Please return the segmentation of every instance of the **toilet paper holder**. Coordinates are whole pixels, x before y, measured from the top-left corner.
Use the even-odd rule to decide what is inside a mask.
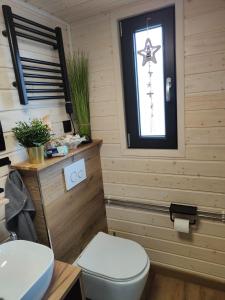
[[[183,215],[189,216],[190,221],[190,225],[192,225],[196,224],[197,214],[197,207],[195,206],[183,205],[179,204],[171,203],[169,210],[170,214],[170,218],[173,223],[174,221],[174,214]]]

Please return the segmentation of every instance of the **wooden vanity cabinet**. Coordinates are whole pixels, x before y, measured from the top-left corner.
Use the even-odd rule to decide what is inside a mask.
[[[55,261],[54,271],[50,286],[49,287],[43,299],[44,300],[83,300],[85,299],[82,287],[81,276],[81,269],[77,267],[58,261]]]
[[[21,163],[14,166],[20,173],[31,195],[35,205],[36,210],[35,225],[39,241],[41,243],[52,247],[56,259],[69,263],[73,262],[82,250],[98,231],[107,231],[106,215],[105,211],[100,154],[100,149],[101,141],[97,141],[81,146],[64,157],[48,159],[43,164],[33,165],[28,162]],[[67,192],[66,190],[64,175],[64,167],[68,166],[74,162],[83,158],[85,161],[87,179],[82,182]]]

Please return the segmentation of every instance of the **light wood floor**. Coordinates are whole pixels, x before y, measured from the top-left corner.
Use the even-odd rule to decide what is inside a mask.
[[[225,291],[218,290],[194,283],[189,282],[185,280],[173,277],[158,273],[153,273],[151,279],[145,292],[143,299],[148,300],[225,300]]]

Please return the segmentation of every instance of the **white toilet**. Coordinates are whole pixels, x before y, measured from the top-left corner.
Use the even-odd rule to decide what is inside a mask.
[[[143,247],[137,243],[130,240],[125,239],[109,235],[102,232],[99,232],[91,241],[83,251],[74,263],[82,269],[82,276],[85,295],[88,299],[95,300],[139,300],[144,289],[150,266],[150,261]]]

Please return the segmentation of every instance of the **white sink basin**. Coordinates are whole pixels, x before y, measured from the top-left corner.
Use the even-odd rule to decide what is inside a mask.
[[[9,300],[17,300],[21,299],[26,300],[38,300],[42,298],[50,283],[52,277],[54,265],[54,256],[53,251],[49,248],[40,244],[38,244],[22,240],[18,240],[14,241],[11,241],[4,244],[0,245],[0,299]]]

